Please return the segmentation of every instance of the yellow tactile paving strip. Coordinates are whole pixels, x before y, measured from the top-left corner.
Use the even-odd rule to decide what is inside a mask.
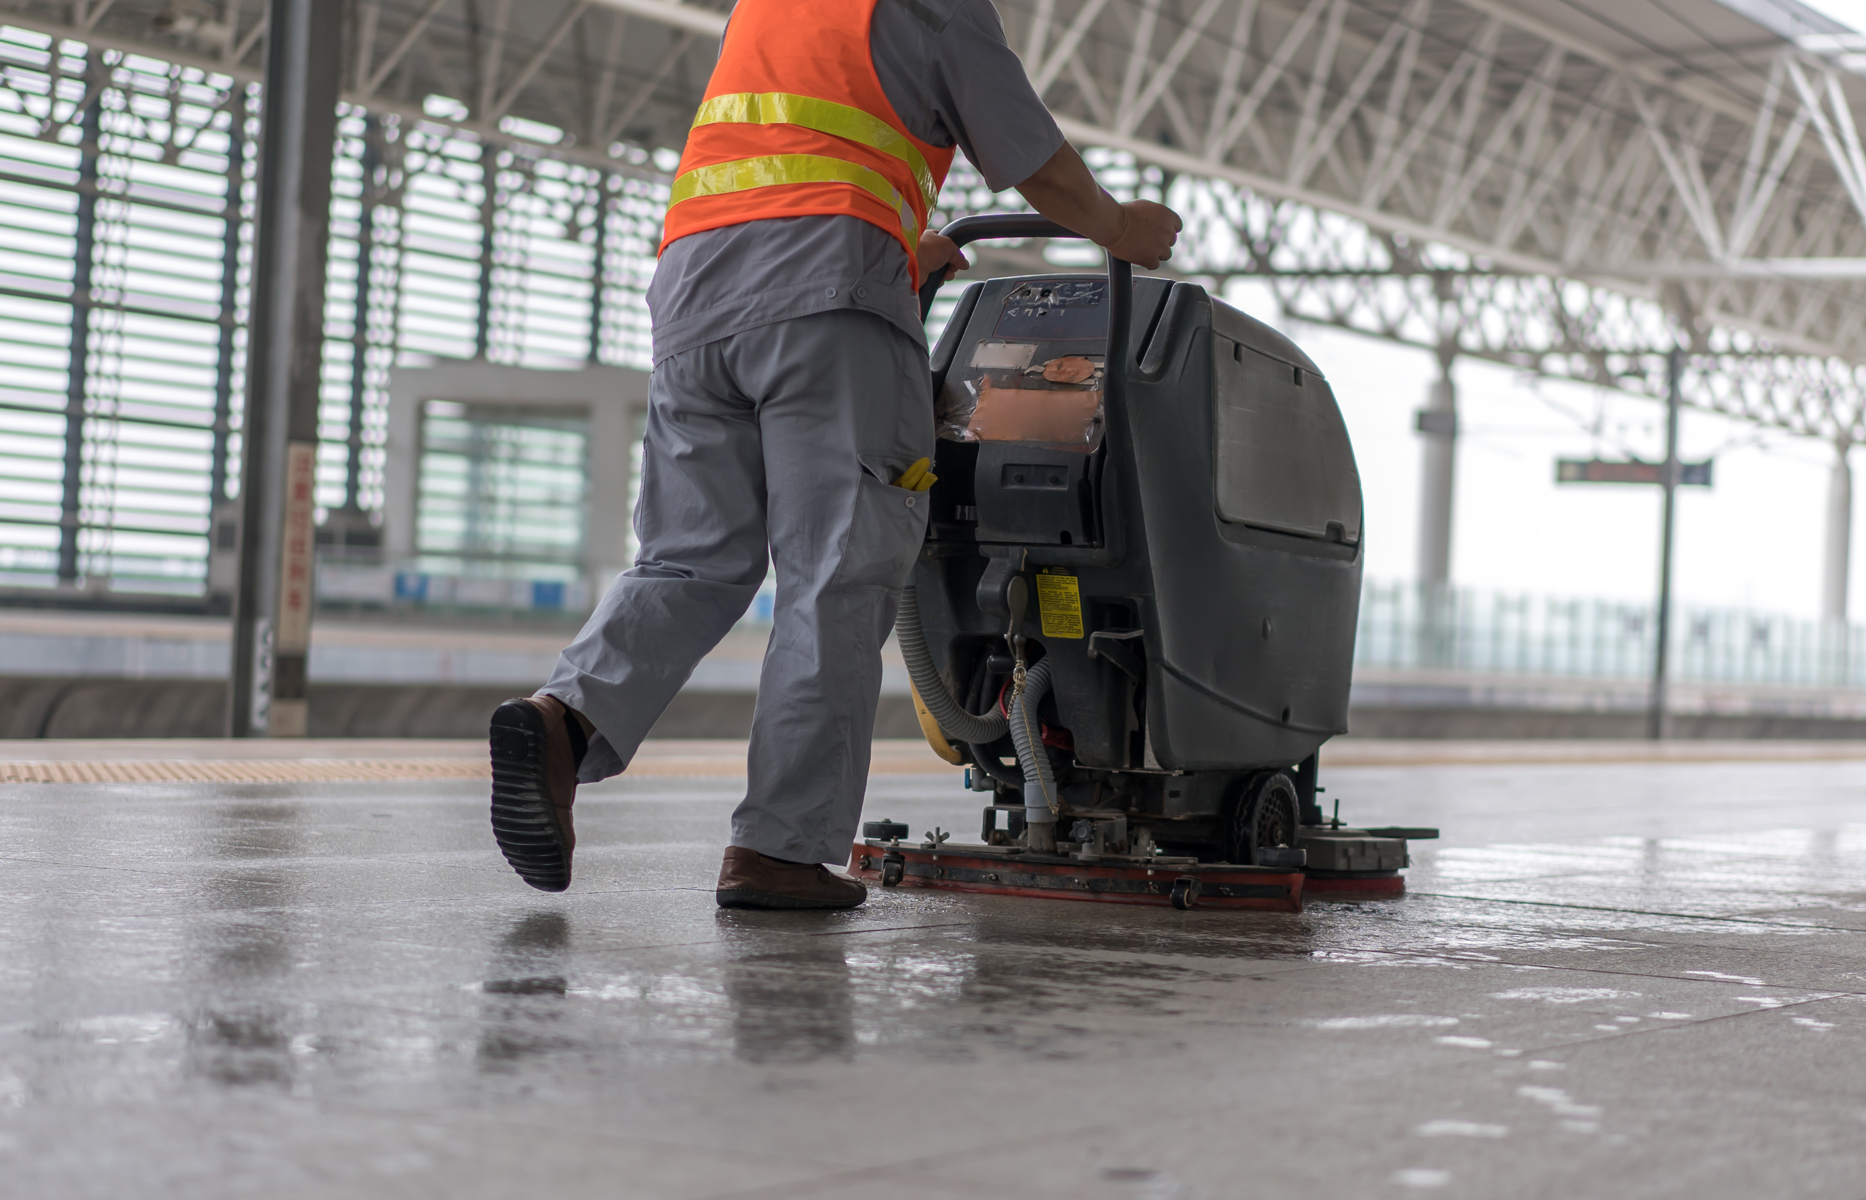
[[[221,743],[229,757],[208,757],[202,743],[190,743],[188,757],[113,757],[106,751],[93,758],[71,753],[76,743],[63,743],[64,755],[56,759],[0,760],[0,783],[253,783],[370,782],[489,779],[489,766],[482,748],[472,744],[471,752],[448,756],[374,757],[233,757],[264,748],[277,755],[278,745]],[[741,777],[745,770],[745,743],[725,741],[714,745],[685,741],[646,745],[626,773],[631,778]],[[958,770],[934,757],[921,743],[887,741],[874,745],[870,773],[885,775],[940,773]]]
[[[310,740],[297,742],[191,740],[0,742],[0,783],[274,783],[484,780],[490,776],[483,741]],[[1330,744],[1324,752],[1324,768],[1830,761],[1866,760],[1866,741],[1640,742],[1402,742],[1348,739]],[[730,778],[744,775],[746,747],[743,741],[691,739],[646,742],[626,774],[632,778]],[[938,759],[917,739],[879,739],[872,745],[871,775],[945,774],[959,770]]]
[[[487,764],[460,759],[409,759],[405,760],[113,761],[0,762],[0,783],[266,783],[349,782],[486,778],[489,774]]]

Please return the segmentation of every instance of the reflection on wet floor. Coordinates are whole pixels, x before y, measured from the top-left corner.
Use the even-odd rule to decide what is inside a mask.
[[[748,1062],[759,1063],[851,1058],[857,1042],[854,987],[845,939],[808,936],[792,937],[779,946],[769,946],[758,936],[761,917],[773,924],[789,917],[795,927],[797,915],[719,912],[715,920],[727,928],[721,984],[732,1014],[732,1043],[735,1056]]]
[[[568,992],[570,919],[560,911],[537,911],[518,918],[497,939],[485,977],[477,989],[483,998],[479,1007],[476,1058],[482,1068],[490,1071],[509,1070],[522,1060],[563,1050],[574,1043],[561,1002]]]
[[[1866,1102],[1852,1069],[1866,1038],[1866,817],[1857,765],[1774,766],[1806,783],[1797,823],[1737,822],[1728,796],[1754,780],[1652,769],[1635,782],[1647,806],[1622,832],[1543,798],[1543,786],[1576,795],[1574,768],[1519,768],[1503,782],[1526,808],[1518,838],[1419,846],[1406,900],[1311,904],[1303,914],[1213,913],[926,893],[877,893],[863,910],[833,914],[723,912],[711,906],[710,877],[733,788],[687,782],[593,788],[580,803],[578,888],[560,898],[528,892],[496,860],[478,796],[455,784],[275,787],[29,786],[4,792],[0,815],[0,1195],[508,1195],[520,1187],[566,1195],[995,1194],[1014,1170],[1019,1195],[1221,1197],[1286,1187],[1316,1194],[1816,1195],[1866,1169]],[[1438,774],[1439,813],[1396,783],[1394,821],[1425,823],[1494,806],[1500,768]],[[917,827],[962,825],[965,801],[944,781],[892,780],[878,801]],[[1765,1172],[1743,1147],[1789,1146]],[[1381,781],[1347,776],[1358,795]]]

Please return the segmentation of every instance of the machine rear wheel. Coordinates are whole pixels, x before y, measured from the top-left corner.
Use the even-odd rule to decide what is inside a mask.
[[[1245,865],[1258,865],[1261,851],[1291,848],[1296,845],[1299,820],[1299,797],[1293,781],[1284,772],[1266,772],[1251,778],[1227,800],[1223,816],[1223,851],[1227,861]]]

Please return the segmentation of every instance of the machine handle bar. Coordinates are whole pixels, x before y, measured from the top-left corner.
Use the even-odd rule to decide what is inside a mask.
[[[1111,400],[1120,397],[1124,390],[1133,286],[1131,264],[1110,254],[1107,258],[1110,287],[1109,327],[1104,369]],[[973,215],[951,222],[939,232],[962,247],[972,241],[985,239],[1042,237],[1088,239],[1038,214],[1006,213]],[[926,319],[943,280],[938,273],[926,279],[919,293],[922,321]]]

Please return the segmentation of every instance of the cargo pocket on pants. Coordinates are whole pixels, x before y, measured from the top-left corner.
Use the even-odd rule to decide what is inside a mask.
[[[836,579],[849,585],[880,586],[895,589],[904,587],[924,540],[929,502],[927,493],[910,491],[880,482],[865,471],[861,475],[847,545]]]

